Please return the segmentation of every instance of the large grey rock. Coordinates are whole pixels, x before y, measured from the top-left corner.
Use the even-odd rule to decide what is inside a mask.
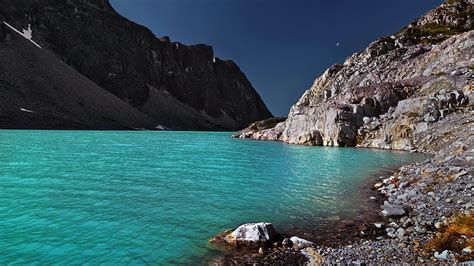
[[[262,247],[266,247],[277,240],[280,236],[274,228],[272,224],[264,222],[258,223],[249,223],[241,225],[237,229],[224,232],[209,240],[211,241],[209,242],[219,245],[229,246],[234,248],[241,249],[253,249],[257,250]]]
[[[235,241],[242,241],[263,242],[272,241],[278,234],[271,223],[260,222],[262,223],[252,223],[244,224],[240,226],[229,235],[229,239]]]

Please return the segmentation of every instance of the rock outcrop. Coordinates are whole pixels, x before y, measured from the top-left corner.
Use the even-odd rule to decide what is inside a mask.
[[[276,140],[294,144],[336,146],[354,146],[404,150],[429,149],[423,144],[426,130],[449,114],[465,113],[472,109],[472,85],[474,77],[474,63],[472,59],[474,41],[473,20],[474,4],[468,0],[447,1],[447,2],[418,19],[393,36],[382,37],[369,45],[364,51],[353,54],[341,65],[337,64],[328,69],[322,76],[316,79],[313,85],[290,110],[287,120],[278,124],[274,127],[256,131],[248,129],[236,134],[235,137],[268,140]]]
[[[241,129],[253,122],[272,117],[262,100],[245,76],[234,62],[215,58],[212,47],[203,44],[187,45],[170,41],[169,37],[158,38],[148,29],[130,21],[118,14],[107,0],[0,0],[0,22],[4,21],[18,29],[26,29],[38,45],[55,55],[88,79],[146,115],[156,123],[172,129],[233,130]]]

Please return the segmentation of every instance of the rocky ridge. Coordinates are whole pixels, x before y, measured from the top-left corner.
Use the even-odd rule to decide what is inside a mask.
[[[313,85],[290,110],[287,120],[271,128],[262,130],[245,130],[234,137],[281,141],[296,144],[334,146],[356,146],[410,150],[417,149],[416,145],[411,145],[411,134],[420,120],[424,120],[425,112],[436,112],[435,117],[441,117],[445,114],[444,109],[454,107],[454,105],[445,106],[441,103],[434,103],[432,98],[426,105],[440,104],[439,110],[421,110],[416,106],[419,100],[435,97],[438,91],[461,91],[472,83],[474,76],[472,59],[474,38],[472,13],[474,9],[473,4],[465,0],[446,3],[417,20],[396,35],[381,38],[370,44],[366,50],[353,54],[341,65],[335,65],[330,68],[320,77],[316,79]],[[373,130],[381,130],[378,139],[365,137],[365,131],[357,132],[368,119],[381,117],[385,117],[383,124]],[[396,109],[411,115],[411,109],[421,113],[422,117],[411,120],[400,119],[396,121],[388,115]],[[438,29],[447,29],[433,33],[435,35],[413,34],[413,28],[429,28],[435,21]],[[398,128],[406,128],[406,130],[390,131],[383,131],[388,123],[397,124]],[[464,100],[457,105],[469,106],[472,102]],[[470,89],[465,89],[463,97],[468,98],[471,93]],[[430,120],[430,125],[438,120]],[[457,31],[447,30],[455,27]],[[413,101],[403,101],[409,99]]]
[[[434,156],[422,162],[403,166],[391,175],[381,177],[374,185],[374,199],[381,195],[385,198],[379,209],[373,210],[380,215],[363,226],[348,229],[347,234],[359,236],[351,240],[333,245],[316,242],[306,263],[310,264],[312,259],[326,264],[433,263],[453,263],[473,260],[474,230],[473,205],[474,147],[473,134],[474,108],[474,51],[473,2],[466,0],[450,0],[415,21],[393,36],[383,37],[370,44],[367,49],[351,56],[341,65],[334,65],[324,73],[290,110],[287,120],[270,127],[251,127],[236,133],[234,137],[261,140],[272,140],[295,144],[314,146],[350,146],[425,152]],[[284,260],[286,252],[277,252],[273,249],[253,261],[264,262],[273,256],[272,264]],[[257,124],[273,124],[262,121]]]
[[[46,51],[56,56],[79,73],[153,120],[153,124],[159,124],[171,129],[228,130],[239,130],[253,122],[272,117],[262,100],[240,69],[234,62],[215,57],[212,47],[203,44],[187,45],[171,41],[169,37],[157,38],[150,30],[123,17],[115,11],[108,0],[0,0],[0,22],[8,23],[18,30],[27,29],[33,40]]]

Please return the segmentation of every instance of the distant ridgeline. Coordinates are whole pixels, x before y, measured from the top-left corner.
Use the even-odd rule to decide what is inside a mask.
[[[0,53],[5,56],[0,56],[0,128],[88,129],[171,129],[194,130],[234,130],[243,128],[253,122],[272,117],[261,98],[234,62],[221,60],[214,56],[212,47],[202,44],[188,46],[172,41],[167,37],[156,38],[151,31],[118,15],[107,0],[0,0]]]

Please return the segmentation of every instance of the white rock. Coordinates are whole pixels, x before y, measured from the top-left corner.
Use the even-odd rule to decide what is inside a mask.
[[[399,228],[397,231],[397,236],[399,239],[403,238],[405,234],[405,230],[403,228]]]
[[[397,236],[396,232],[394,228],[387,228],[386,231],[388,236],[392,238],[396,237]]]
[[[434,253],[434,257],[440,260],[447,260],[449,256],[449,252],[450,253],[448,250],[444,250],[444,251],[440,253],[436,252]]]
[[[313,246],[314,244],[313,242],[303,239],[302,239],[298,237],[294,236],[289,239],[292,241],[293,245],[293,247],[298,249],[302,249]]]
[[[270,223],[260,222],[262,223],[250,223],[239,226],[238,228],[231,233],[231,237],[236,240],[249,241],[254,241],[252,242],[261,241],[271,241],[276,237],[277,233],[272,224]]]

